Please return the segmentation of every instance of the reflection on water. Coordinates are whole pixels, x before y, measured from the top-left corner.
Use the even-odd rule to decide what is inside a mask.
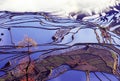
[[[49,13],[42,13],[44,12],[38,13],[15,13],[11,12],[1,11],[0,14],[0,34],[1,32],[0,40],[1,38],[0,47],[0,74],[1,78],[4,72],[4,74],[7,72],[13,72],[12,68],[16,68],[16,70],[18,70],[17,65],[19,65],[22,58],[29,56],[30,56],[27,60],[35,61],[36,62],[40,60],[44,60],[45,57],[53,55],[57,55],[65,53],[74,50],[82,48],[87,46],[87,45],[91,47],[103,48],[109,50],[114,50],[115,54],[119,54],[115,56],[119,56],[120,52],[119,48],[120,46],[119,44],[120,40],[119,34],[115,29],[111,31],[112,27],[107,27],[107,26],[103,28],[100,23],[98,23],[95,18],[93,21],[78,21],[67,18],[62,18],[52,15]],[[69,71],[64,73],[60,73],[63,74],[54,78],[48,81],[86,81],[86,77],[85,72],[73,71]],[[117,80],[113,75],[105,74],[105,75],[98,72],[96,73],[91,73],[90,78],[91,81],[100,81],[98,80],[104,81],[108,81],[112,80],[117,81]],[[99,46],[99,44],[111,45],[115,45],[117,47],[113,48],[108,46]],[[7,62],[11,62],[10,66],[6,68],[2,68]],[[112,65],[111,68],[116,70],[117,66],[116,60],[114,63],[114,68]],[[81,44],[79,47],[75,46],[75,49],[73,45],[77,45],[77,43]],[[116,58],[120,58],[118,57],[113,57],[113,61]],[[73,48],[70,47],[73,46]],[[117,51],[116,50],[118,47]],[[15,71],[14,74],[16,73]]]
[[[75,71],[71,70],[69,71],[68,71],[58,77],[51,80],[47,80],[50,81],[86,81],[85,75],[86,76],[84,72],[80,71]],[[111,81],[109,80],[119,81],[112,75],[109,74],[103,73],[111,79],[108,79],[100,73],[98,72],[96,72],[101,79],[103,81]],[[91,76],[90,80],[93,81],[100,81],[92,72],[91,74],[90,78]]]
[[[75,71],[71,70],[69,71],[68,71],[58,77],[51,80],[47,80],[50,81],[86,81],[85,74],[84,72],[80,71]]]

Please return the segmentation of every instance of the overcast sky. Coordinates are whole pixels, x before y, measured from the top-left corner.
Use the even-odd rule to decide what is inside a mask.
[[[0,0],[0,10],[16,11],[22,11],[20,12],[31,11],[36,11],[34,12],[38,11],[36,12],[41,11],[51,11],[55,13],[55,12],[59,12],[63,15],[67,15],[72,12],[77,12],[81,11],[87,13],[91,13],[91,11],[95,11],[96,13],[101,12],[101,11],[106,9],[110,6],[116,5],[115,4],[119,1],[120,3],[120,0]]]

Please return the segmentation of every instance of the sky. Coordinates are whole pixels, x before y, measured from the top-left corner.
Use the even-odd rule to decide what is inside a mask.
[[[32,12],[30,11],[35,12],[43,11],[46,12],[44,11],[55,13],[62,15],[66,15],[64,16],[70,15],[68,14],[75,12],[73,13],[78,13],[80,12],[85,13],[89,14],[87,13],[91,14],[91,12],[93,12],[97,13],[101,12],[105,10],[109,10],[107,9],[111,6],[117,5],[117,3],[120,3],[120,0],[0,0],[0,10],[14,11],[25,12]]]

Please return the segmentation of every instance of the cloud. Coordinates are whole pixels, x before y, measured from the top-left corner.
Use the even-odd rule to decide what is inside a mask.
[[[27,12],[25,11],[30,12],[30,11],[34,12],[37,12],[42,11],[47,12],[45,11],[50,12],[58,12],[62,14],[60,15],[67,15],[72,12],[79,13],[77,12],[89,13],[93,12],[98,13],[108,9],[110,6],[114,6],[115,5],[118,3],[120,3],[120,0],[3,0],[5,1],[1,0],[0,1],[0,10],[16,11],[23,12]]]

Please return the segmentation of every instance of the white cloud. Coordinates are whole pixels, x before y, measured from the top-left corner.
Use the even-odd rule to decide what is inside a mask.
[[[5,1],[1,0],[0,1],[0,10],[16,11],[24,12],[26,11],[30,12],[29,11],[39,12],[37,11],[53,11],[62,13],[62,15],[67,15],[71,12],[82,12],[80,11],[87,13],[91,13],[91,11],[93,11],[97,13],[107,9],[110,6],[116,5],[117,2],[120,2],[120,0],[3,0]]]

